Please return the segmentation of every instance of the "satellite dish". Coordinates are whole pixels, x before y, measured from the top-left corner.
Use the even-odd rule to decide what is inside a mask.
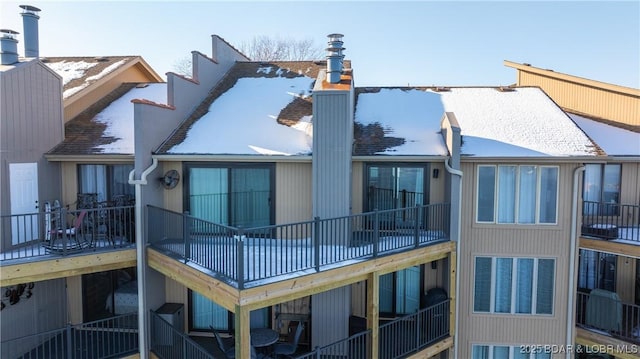
[[[161,179],[160,179],[164,188],[168,189],[172,189],[176,187],[179,181],[180,177],[180,176],[177,170],[168,170],[164,175]]]

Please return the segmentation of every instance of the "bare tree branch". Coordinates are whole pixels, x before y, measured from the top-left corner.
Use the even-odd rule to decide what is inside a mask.
[[[315,44],[312,39],[304,39],[298,40],[290,38],[275,38],[263,35],[256,36],[249,41],[243,42],[238,49],[254,61],[290,61],[317,60],[322,58],[323,54],[323,49]]]
[[[174,72],[178,74],[190,77],[192,76],[192,56],[186,56],[184,57],[179,59],[175,61],[174,62],[172,67]]]

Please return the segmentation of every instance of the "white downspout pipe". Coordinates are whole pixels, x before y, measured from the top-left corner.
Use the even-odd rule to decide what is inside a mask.
[[[585,169],[583,165],[574,170],[573,180],[572,203],[570,237],[570,250],[568,287],[569,289],[567,303],[568,312],[567,313],[566,336],[566,348],[573,348],[573,330],[575,326],[573,317],[575,312],[574,307],[574,295],[577,289],[575,286],[575,262],[577,242],[577,231],[579,184],[580,176]],[[573,351],[567,350],[566,359],[571,359]]]
[[[152,158],[152,164],[142,172],[140,180],[134,180],[135,170],[132,170],[129,174],[128,184],[135,185],[135,209],[136,253],[137,286],[138,294],[138,316],[139,338],[139,359],[148,359],[148,335],[146,325],[147,311],[146,313],[145,270],[144,251],[146,247],[143,236],[143,224],[141,196],[142,192],[141,186],[147,184],[147,177],[152,171],[156,169],[158,162],[157,158]]]
[[[456,249],[456,277],[455,292],[457,297],[459,297],[460,289],[458,276],[460,276],[461,250],[460,251],[461,243],[461,215],[458,215],[457,230],[458,235]],[[458,358],[459,329],[459,298],[456,298],[454,312],[455,310],[455,319],[454,342],[454,358]],[[445,168],[449,173],[460,177],[458,204],[458,211],[461,211],[462,205],[462,184],[463,172],[453,168],[447,163],[450,159],[444,162]]]

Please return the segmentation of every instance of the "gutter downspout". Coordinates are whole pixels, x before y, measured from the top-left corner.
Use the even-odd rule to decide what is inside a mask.
[[[136,261],[138,300],[139,354],[141,359],[148,359],[148,336],[146,324],[147,313],[146,308],[145,278],[146,266],[144,259],[145,242],[143,238],[143,215],[141,199],[142,190],[141,185],[147,185],[147,176],[158,166],[158,160],[154,157],[150,166],[142,172],[140,180],[134,180],[135,169],[129,173],[128,183],[135,186],[135,195],[136,201],[135,205],[136,237]]]
[[[568,314],[567,312],[566,343],[566,348],[573,348],[573,328],[575,327],[573,316],[575,312],[574,307],[574,295],[576,290],[575,285],[575,273],[576,267],[575,262],[577,242],[577,237],[578,193],[580,176],[585,169],[584,165],[574,169],[573,182],[572,204],[571,217],[570,242],[569,279],[569,289],[567,302]],[[571,359],[573,351],[568,350],[566,354],[566,359]]]
[[[456,254],[457,258],[456,263],[456,281],[455,288],[456,296],[459,296],[460,290],[458,277],[460,276],[461,254],[460,246],[461,246],[460,234],[461,226],[461,217],[459,214],[457,224],[457,233],[458,235],[456,249]],[[455,306],[455,319],[454,342],[454,358],[458,358],[459,328],[459,299],[456,297]],[[458,211],[461,211],[462,205],[462,182],[463,172],[453,168],[447,163],[452,159],[450,158],[446,161],[444,161],[445,168],[450,174],[461,177],[460,178],[458,204]]]

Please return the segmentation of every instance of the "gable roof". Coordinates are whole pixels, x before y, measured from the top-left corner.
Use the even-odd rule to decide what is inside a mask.
[[[63,101],[69,99],[82,90],[94,84],[100,82],[104,78],[125,68],[138,65],[152,78],[154,78],[159,82],[163,81],[161,77],[139,56],[111,56],[107,57],[43,57],[39,59],[63,78]]]
[[[640,133],[602,122],[600,119],[590,118],[586,116],[571,113],[567,113],[572,120],[600,147],[605,154],[610,156],[633,157],[640,157]]]
[[[240,62],[236,63],[196,109],[158,149],[156,153],[175,154],[279,154],[284,155],[307,154],[311,151],[310,117],[312,113],[310,92],[320,70],[326,67],[325,61],[274,61],[272,62]]]
[[[590,140],[561,109],[538,88],[510,88],[505,92],[503,88],[487,87],[458,87],[444,90],[428,88],[367,88],[358,90],[355,115],[356,127],[376,126],[383,131],[373,132],[376,140],[357,132],[355,137],[356,147],[354,155],[427,155],[440,156],[448,154],[440,132],[440,122],[445,112],[454,112],[461,129],[462,139],[461,155],[465,156],[486,157],[535,157],[558,156],[589,156],[597,154],[597,149]]]
[[[134,155],[134,107],[130,100],[142,98],[147,99],[161,103],[166,101],[166,83],[125,83],[97,101],[84,111],[65,124],[65,140],[48,152],[47,157],[56,156],[109,154],[116,155]]]

